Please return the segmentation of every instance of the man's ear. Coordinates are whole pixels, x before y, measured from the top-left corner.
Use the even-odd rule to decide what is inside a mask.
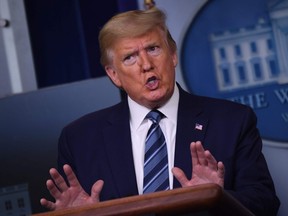
[[[112,66],[105,66],[105,70],[107,74],[114,84],[115,85],[120,88],[121,88],[121,82],[118,76],[118,74],[114,69]]]
[[[175,68],[176,67],[178,63],[178,57],[177,52],[175,52],[172,57],[173,58],[173,62]]]

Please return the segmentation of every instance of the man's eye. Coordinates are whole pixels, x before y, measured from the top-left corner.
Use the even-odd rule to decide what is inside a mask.
[[[154,51],[158,48],[155,46],[151,47],[150,46],[148,50],[150,51]]]
[[[160,47],[156,46],[152,46],[154,47],[149,47],[148,49],[148,53],[152,54],[153,55],[158,55],[160,52]]]
[[[124,61],[129,61],[130,58],[131,60],[131,56],[126,56],[124,59]]]
[[[136,57],[132,55],[127,56],[125,57],[123,62],[124,62],[125,65],[133,65],[131,64],[135,63],[136,59]]]

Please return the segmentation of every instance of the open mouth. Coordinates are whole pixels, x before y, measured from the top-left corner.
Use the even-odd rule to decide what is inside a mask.
[[[157,88],[158,87],[159,81],[156,76],[151,76],[153,77],[149,77],[146,83],[146,86],[151,90],[153,90]]]
[[[154,75],[153,77],[148,78],[147,83],[147,84],[155,82],[157,79]]]

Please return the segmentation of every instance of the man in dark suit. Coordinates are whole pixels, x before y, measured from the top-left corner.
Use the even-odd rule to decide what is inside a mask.
[[[185,92],[175,81],[175,68],[178,62],[176,45],[165,24],[165,14],[159,10],[155,8],[145,11],[132,11],[119,14],[110,19],[100,32],[99,39],[102,58],[101,62],[113,83],[127,93],[127,98],[117,105],[92,113],[88,114],[73,122],[63,129],[59,143],[59,167],[60,173],[55,169],[49,170],[53,180],[47,180],[47,187],[56,201],[52,202],[41,198],[41,204],[52,210],[144,193],[143,191],[145,139],[148,130],[152,123],[146,116],[152,109],[162,113],[162,120],[158,123],[164,134],[168,161],[167,166],[169,171],[167,174],[168,188],[186,187],[206,183],[216,183],[229,192],[256,215],[276,215],[279,207],[279,201],[275,193],[274,186],[261,150],[262,142],[256,126],[256,117],[252,109],[246,106],[223,100],[197,96]]]

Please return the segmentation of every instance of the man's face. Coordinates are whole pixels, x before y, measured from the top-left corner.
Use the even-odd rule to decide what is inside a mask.
[[[111,65],[105,67],[107,74],[111,78],[115,85],[125,90],[132,99],[138,103],[149,108],[156,108],[166,103],[173,93],[175,81],[175,68],[177,64],[177,54],[171,52],[166,42],[164,33],[158,29],[156,29],[142,36],[134,38],[128,38],[120,39],[113,48]]]

